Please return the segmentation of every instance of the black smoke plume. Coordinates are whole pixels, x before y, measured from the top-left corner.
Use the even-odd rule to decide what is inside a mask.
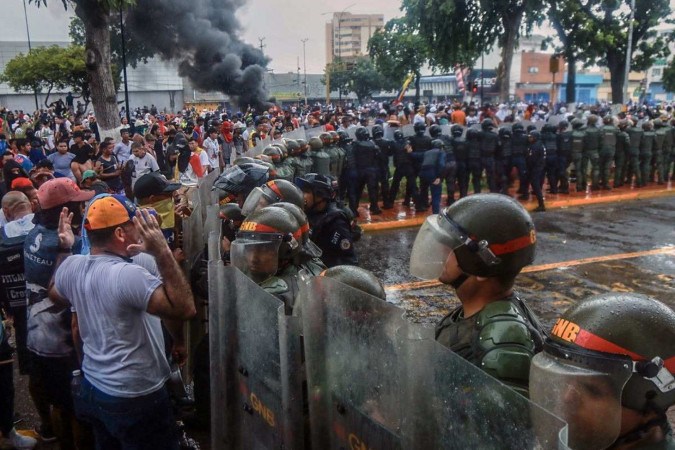
[[[267,95],[263,86],[263,78],[268,60],[259,49],[241,41],[238,37],[241,27],[235,16],[236,10],[244,4],[244,0],[138,0],[136,6],[127,11],[126,24],[128,30],[156,51],[163,58],[179,61],[179,74],[190,79],[191,83],[198,89],[205,91],[220,91],[232,97],[244,108],[248,105],[259,107],[264,106]]]

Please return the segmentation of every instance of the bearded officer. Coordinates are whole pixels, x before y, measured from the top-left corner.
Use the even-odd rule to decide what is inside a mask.
[[[515,279],[522,269],[533,262],[535,254],[536,236],[533,222],[526,210],[515,199],[499,194],[476,194],[457,201],[437,215],[429,216],[416,237],[410,261],[411,274],[424,279],[438,279],[443,283],[454,287],[461,304],[443,319],[436,327],[436,339],[462,357],[521,393],[527,395],[530,359],[541,349],[543,332],[539,321],[526,304],[512,291]]]

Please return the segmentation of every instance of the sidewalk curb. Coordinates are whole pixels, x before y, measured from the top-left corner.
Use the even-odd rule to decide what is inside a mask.
[[[547,210],[567,208],[618,202],[640,200],[671,196],[675,196],[675,188],[671,187],[666,187],[656,190],[646,190],[632,189],[631,191],[614,194],[610,192],[595,194],[598,196],[579,198],[566,198],[551,200],[546,202],[546,206]],[[363,231],[380,231],[421,226],[429,214],[425,212],[418,216],[408,218],[388,220],[359,222],[359,225]],[[538,206],[536,202],[529,201],[527,202],[521,202],[529,212],[533,210]]]

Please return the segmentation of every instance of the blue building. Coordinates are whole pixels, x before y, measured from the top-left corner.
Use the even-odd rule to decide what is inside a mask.
[[[602,74],[581,74],[577,73],[575,86],[576,98],[576,102],[579,103],[591,104],[596,102],[598,97],[598,88],[603,82],[603,78]],[[567,83],[567,75],[565,72],[564,81],[560,88],[558,98],[559,100],[564,101],[566,97]]]

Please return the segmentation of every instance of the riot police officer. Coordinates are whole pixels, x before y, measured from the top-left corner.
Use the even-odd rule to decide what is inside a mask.
[[[644,186],[648,183],[652,183],[654,179],[650,179],[651,163],[653,153],[654,143],[656,136],[655,132],[653,130],[653,122],[649,121],[645,121],[642,125],[644,131],[640,143],[639,155],[641,176],[642,182],[638,187]]]
[[[557,135],[558,139],[557,145],[558,151],[558,168],[557,173],[559,185],[558,186],[558,192],[562,194],[569,194],[569,176],[568,169],[572,160],[573,142],[572,131],[568,129],[569,125],[568,122],[563,120],[559,122],[557,127],[558,133]]]
[[[295,185],[287,180],[279,179],[269,181],[260,187],[254,188],[247,197],[241,209],[241,213],[246,217],[256,210],[269,205],[280,202],[286,202],[294,204],[301,208],[304,208],[304,199],[302,191]]]
[[[345,264],[358,265],[358,260],[354,247],[354,237],[352,233],[351,223],[352,219],[345,210],[339,207],[335,201],[335,192],[332,179],[318,174],[307,174],[304,178],[297,178],[296,182],[304,194],[305,207],[310,227],[310,238],[322,251],[322,260],[327,267]]]
[[[467,164],[468,168],[467,180],[469,175],[470,175],[474,193],[481,193],[482,162],[481,161],[481,132],[474,128],[469,128],[466,133],[468,162]]]
[[[352,197],[349,193],[352,190],[356,189],[357,179],[356,165],[353,152],[352,139],[346,131],[338,131],[338,143],[343,155],[342,159],[340,176],[338,179],[338,194],[337,198],[339,202],[343,202],[346,198],[349,202]],[[351,212],[355,215],[357,214],[356,208]],[[354,205],[350,203],[350,210]],[[359,204],[356,204],[355,207],[357,208]]]
[[[411,200],[417,198],[418,193],[416,189],[415,178],[416,174],[413,165],[413,161],[408,151],[410,147],[401,130],[394,131],[393,153],[395,170],[390,189],[389,198],[392,203],[398,195],[401,179],[406,178],[406,190],[403,205],[409,208]]]
[[[236,235],[236,239],[231,245],[230,253],[232,265],[236,267],[264,289],[284,302],[286,313],[291,314],[298,291],[298,277],[301,267],[295,263],[295,258],[301,249],[300,241],[302,233],[301,227],[291,213],[282,208],[272,206],[268,206],[253,212],[242,224]]]
[[[595,191],[599,190],[599,155],[602,137],[599,129],[596,125],[598,121],[598,116],[591,114],[587,119],[587,127],[585,131],[584,142],[581,164],[581,170],[577,170],[577,191],[585,192],[587,185],[587,178],[590,164],[591,178],[591,189]]]
[[[551,124],[545,124],[541,130],[541,143],[544,147],[546,151],[545,168],[545,175],[548,180],[549,192],[553,194],[557,194],[558,173],[558,160],[557,156],[558,150],[558,146],[557,127]],[[542,177],[541,181],[543,186],[544,177]]]
[[[541,212],[545,211],[544,199],[542,191],[543,180],[546,161],[546,149],[540,140],[540,133],[536,130],[531,130],[528,135],[528,147],[526,160],[529,184],[538,201],[538,206],[534,211]]]
[[[633,177],[635,177],[635,187],[642,187],[642,174],[640,166],[640,149],[642,145],[642,140],[644,133],[643,129],[637,126],[637,120],[632,120],[627,130],[629,138],[629,144],[628,159],[626,177],[626,182],[630,186]]]
[[[671,134],[671,130],[662,119],[654,119],[655,141],[650,174],[650,180],[654,180],[656,174],[657,184],[663,185],[667,177],[665,174],[665,166],[664,155],[670,151],[666,149],[666,137]]]
[[[218,192],[222,199],[229,195],[241,208],[249,193],[256,187],[261,186],[269,180],[269,168],[257,162],[254,163],[246,162],[239,164],[235,160],[235,165],[225,169],[214,183],[213,190]]]
[[[380,193],[383,204],[383,209],[392,209],[393,205],[394,199],[389,198],[390,189],[389,186],[389,157],[393,156],[394,150],[393,145],[393,141],[384,138],[384,129],[379,125],[374,125],[372,131],[373,141],[379,150],[378,161],[378,183],[380,187]]]
[[[478,194],[461,199],[437,215],[429,216],[420,230],[413,246],[410,262],[411,274],[424,279],[437,279],[453,287],[462,305],[451,312],[436,327],[436,339],[470,362],[522,393],[527,393],[530,358],[542,348],[542,333],[539,321],[526,305],[513,291],[513,284],[520,271],[534,261],[536,241],[534,224],[528,213],[515,199],[499,194]]]
[[[527,195],[527,190],[528,186],[525,156],[527,152],[528,142],[528,138],[523,125],[519,123],[515,123],[512,127],[511,152],[512,150],[511,165],[507,170],[507,174],[510,173],[513,167],[517,169],[519,180],[519,188],[517,192],[521,195]]]
[[[530,399],[568,423],[568,448],[581,449],[673,449],[675,445],[666,412],[675,402],[674,376],[675,370],[675,314],[669,307],[649,297],[631,293],[608,293],[592,297],[573,306],[559,317],[544,345],[544,351],[533,357],[530,374]]]
[[[309,139],[309,146],[311,150],[312,170],[315,173],[319,173],[323,175],[330,175],[330,163],[331,159],[329,154],[324,151],[323,147],[323,143],[320,138],[315,136]]]
[[[350,206],[352,210],[357,211],[358,205],[358,201],[365,185],[367,187],[370,203],[370,210],[371,214],[382,214],[378,204],[378,187],[377,183],[378,171],[378,163],[379,149],[373,142],[369,140],[369,134],[367,129],[363,127],[359,127],[355,133],[357,141],[352,145],[357,174],[357,186],[353,194],[354,198],[350,198]]]
[[[447,197],[446,202],[446,206],[450,205],[455,201],[454,196],[457,171],[457,163],[455,158],[452,139],[450,136],[442,134],[442,128],[438,125],[432,125],[429,129],[429,134],[433,140],[438,139],[443,143],[443,148],[445,152],[445,163],[444,174],[443,174],[446,185]]]
[[[510,171],[512,164],[512,130],[511,126],[504,126],[498,129],[499,144],[498,148],[500,149],[496,163],[497,187],[500,193],[508,195]]]
[[[612,163],[615,157],[618,138],[619,138],[619,130],[614,125],[613,119],[611,115],[606,115],[603,119],[603,127],[601,128],[602,144],[599,161],[600,175],[600,187],[605,190],[610,190],[609,179]]]
[[[480,143],[481,165],[481,170],[485,171],[487,184],[490,192],[497,192],[495,158],[499,150],[499,139],[497,133],[493,132],[494,122],[490,119],[485,119],[481,122]]]
[[[584,144],[586,132],[583,128],[583,123],[580,119],[576,118],[571,121],[572,129],[572,162],[574,163],[574,167],[576,180],[576,192],[580,192],[585,193],[586,188],[581,179]]]
[[[429,206],[429,191],[431,191],[431,201],[433,214],[438,214],[440,208],[440,204],[442,192],[442,181],[445,175],[446,159],[446,155],[443,142],[439,139],[432,140],[432,149],[422,153],[412,153],[413,158],[421,161],[419,174],[420,184],[420,192],[415,205],[416,211],[425,211]]]
[[[422,153],[431,149],[431,138],[425,134],[426,130],[426,126],[424,122],[418,122],[414,124],[414,135],[408,138],[408,141],[414,153]],[[413,160],[413,167],[416,179],[419,174],[420,167],[419,165],[419,161]],[[417,182],[413,190],[417,191]]]
[[[463,130],[462,126],[456,124],[451,127],[451,135],[452,135],[450,144],[456,163],[456,178],[459,191],[459,197],[463,198],[467,196],[468,188],[468,149],[466,140],[463,136]]]

